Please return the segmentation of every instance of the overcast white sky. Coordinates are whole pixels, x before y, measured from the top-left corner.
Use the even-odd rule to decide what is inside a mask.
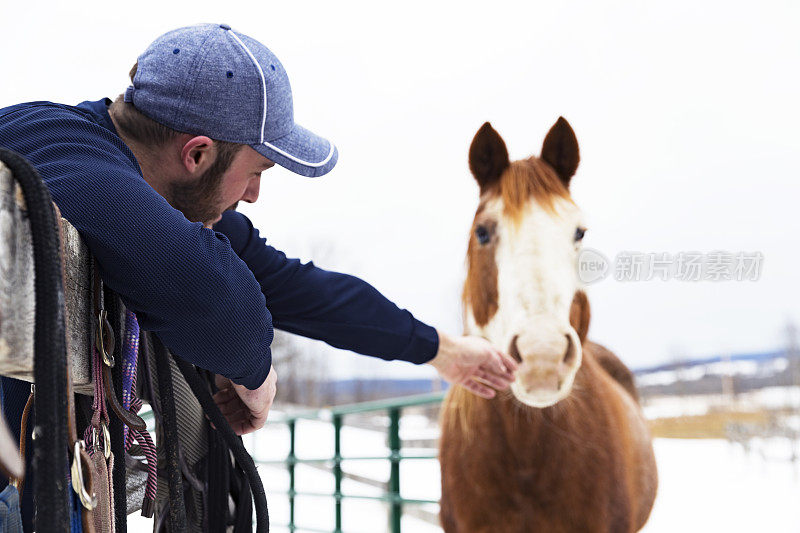
[[[335,141],[341,154],[337,169],[322,179],[307,180],[277,168],[265,173],[259,203],[242,208],[276,247],[305,258],[320,254],[322,266],[358,274],[423,320],[451,332],[461,331],[459,298],[468,230],[477,200],[477,189],[468,172],[466,154],[474,131],[488,119],[504,137],[513,159],[539,153],[544,134],[560,114],[569,119],[580,141],[582,161],[571,190],[590,221],[585,244],[613,258],[618,252],[759,251],[765,256],[760,282],[620,282],[609,279],[588,288],[594,316],[589,336],[613,349],[634,368],[668,360],[678,351],[691,356],[780,348],[786,320],[800,321],[800,292],[796,275],[800,157],[800,6],[792,1],[730,2],[507,2],[453,3],[411,0],[400,2],[215,2],[0,2],[0,107],[32,99],[72,103],[122,93],[133,61],[159,33],[196,22],[224,22],[266,44],[283,61],[293,86],[297,122]],[[416,375],[407,364],[368,364],[366,358],[332,354],[335,375],[363,374]]]

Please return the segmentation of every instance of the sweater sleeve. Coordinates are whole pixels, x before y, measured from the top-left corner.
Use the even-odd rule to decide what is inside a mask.
[[[254,274],[264,294],[276,328],[323,341],[333,346],[388,360],[398,359],[418,364],[428,362],[437,353],[439,340],[435,329],[414,318],[409,311],[401,309],[366,282],[354,276],[327,271],[296,259],[287,258],[285,254],[266,244],[248,218],[237,212],[227,211],[213,229],[228,237],[233,248]]]
[[[136,313],[142,328],[157,333],[167,347],[179,356],[201,367],[225,376],[251,389],[256,388],[265,380],[271,365],[272,322],[258,284],[247,266],[233,251],[227,237],[188,220],[143,180],[133,155],[122,141],[110,131],[69,111],[40,107],[4,116],[0,127],[0,144],[23,155],[37,168],[62,214],[79,232],[98,261],[103,281],[120,295],[126,306]]]

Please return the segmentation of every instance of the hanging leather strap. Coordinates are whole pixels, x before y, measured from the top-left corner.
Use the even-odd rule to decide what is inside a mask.
[[[104,298],[102,281],[99,272],[99,267],[95,259],[94,266],[93,285],[96,333],[95,337],[97,350],[101,353],[103,380],[106,399],[114,412],[122,421],[128,427],[138,431],[146,431],[146,423],[137,415],[123,408],[120,404],[114,389],[111,370],[115,365],[114,351],[115,341],[113,329],[108,319],[108,315],[104,305]]]
[[[0,410],[0,474],[4,475],[12,480],[21,479],[24,474],[24,449],[21,455],[17,448],[12,435],[3,416],[2,410]]]
[[[34,399],[35,384],[31,384],[31,391],[25,404],[21,418],[19,445],[19,457],[21,462],[24,463],[27,444],[28,422]],[[10,480],[10,484],[14,485],[17,489],[18,493],[22,496],[24,489],[24,480],[25,482],[24,472],[20,472],[20,474],[16,476],[9,476]]]
[[[92,462],[85,449],[84,442],[78,439],[75,417],[75,409],[74,394],[71,373],[70,357],[66,357],[65,363],[66,385],[67,389],[66,414],[69,449],[72,453],[72,459],[70,472],[71,484],[85,511],[89,514],[97,504],[94,492],[94,478],[92,474]],[[53,207],[57,221],[59,248],[59,256],[64,258],[64,242],[63,229],[60,222],[61,218],[60,210],[54,203]],[[62,286],[66,280],[65,263],[60,261]],[[64,323],[69,322],[69,309],[64,305]],[[69,338],[65,335],[64,341],[67,355],[69,353]],[[80,509],[73,509],[72,512],[83,514]]]

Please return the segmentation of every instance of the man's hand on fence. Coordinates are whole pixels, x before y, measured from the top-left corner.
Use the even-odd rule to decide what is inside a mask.
[[[220,389],[213,397],[215,402],[237,435],[243,435],[257,430],[263,427],[267,419],[267,415],[275,397],[277,376],[273,366],[264,382],[258,389],[251,390],[228,379],[220,375],[216,375],[216,385]]]
[[[516,361],[510,356],[496,349],[484,338],[472,336],[466,336],[453,338],[439,331],[439,349],[435,357],[430,362],[444,379],[454,384],[461,385],[475,394],[484,398],[490,399],[495,396],[495,390],[506,390],[514,379],[514,374],[518,366]]]

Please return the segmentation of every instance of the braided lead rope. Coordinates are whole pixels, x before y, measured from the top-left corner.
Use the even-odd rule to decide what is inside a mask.
[[[135,387],[136,379],[137,361],[139,338],[139,329],[138,322],[134,313],[129,310],[125,310],[125,330],[123,343],[122,362],[123,365],[122,370],[123,388],[122,393],[122,405],[124,409],[131,410]],[[127,449],[131,440],[129,428],[126,425],[123,430],[124,438]],[[142,406],[140,401],[134,413]]]
[[[138,442],[145,455],[147,465],[148,475],[144,499],[142,505],[142,515],[148,518],[152,518],[154,512],[157,489],[157,456],[155,446],[149,433],[147,430],[142,431],[132,430],[136,442]],[[130,450],[131,442],[126,449],[126,451]]]
[[[122,364],[123,376],[122,404],[123,408],[135,414],[139,412],[143,404],[142,400],[135,395],[140,330],[136,316],[132,311],[126,310]],[[125,450],[129,452],[135,441],[139,444],[145,455],[147,463],[148,477],[142,509],[142,515],[148,518],[152,516],[157,489],[157,455],[151,436],[146,429],[140,431],[124,426]]]

